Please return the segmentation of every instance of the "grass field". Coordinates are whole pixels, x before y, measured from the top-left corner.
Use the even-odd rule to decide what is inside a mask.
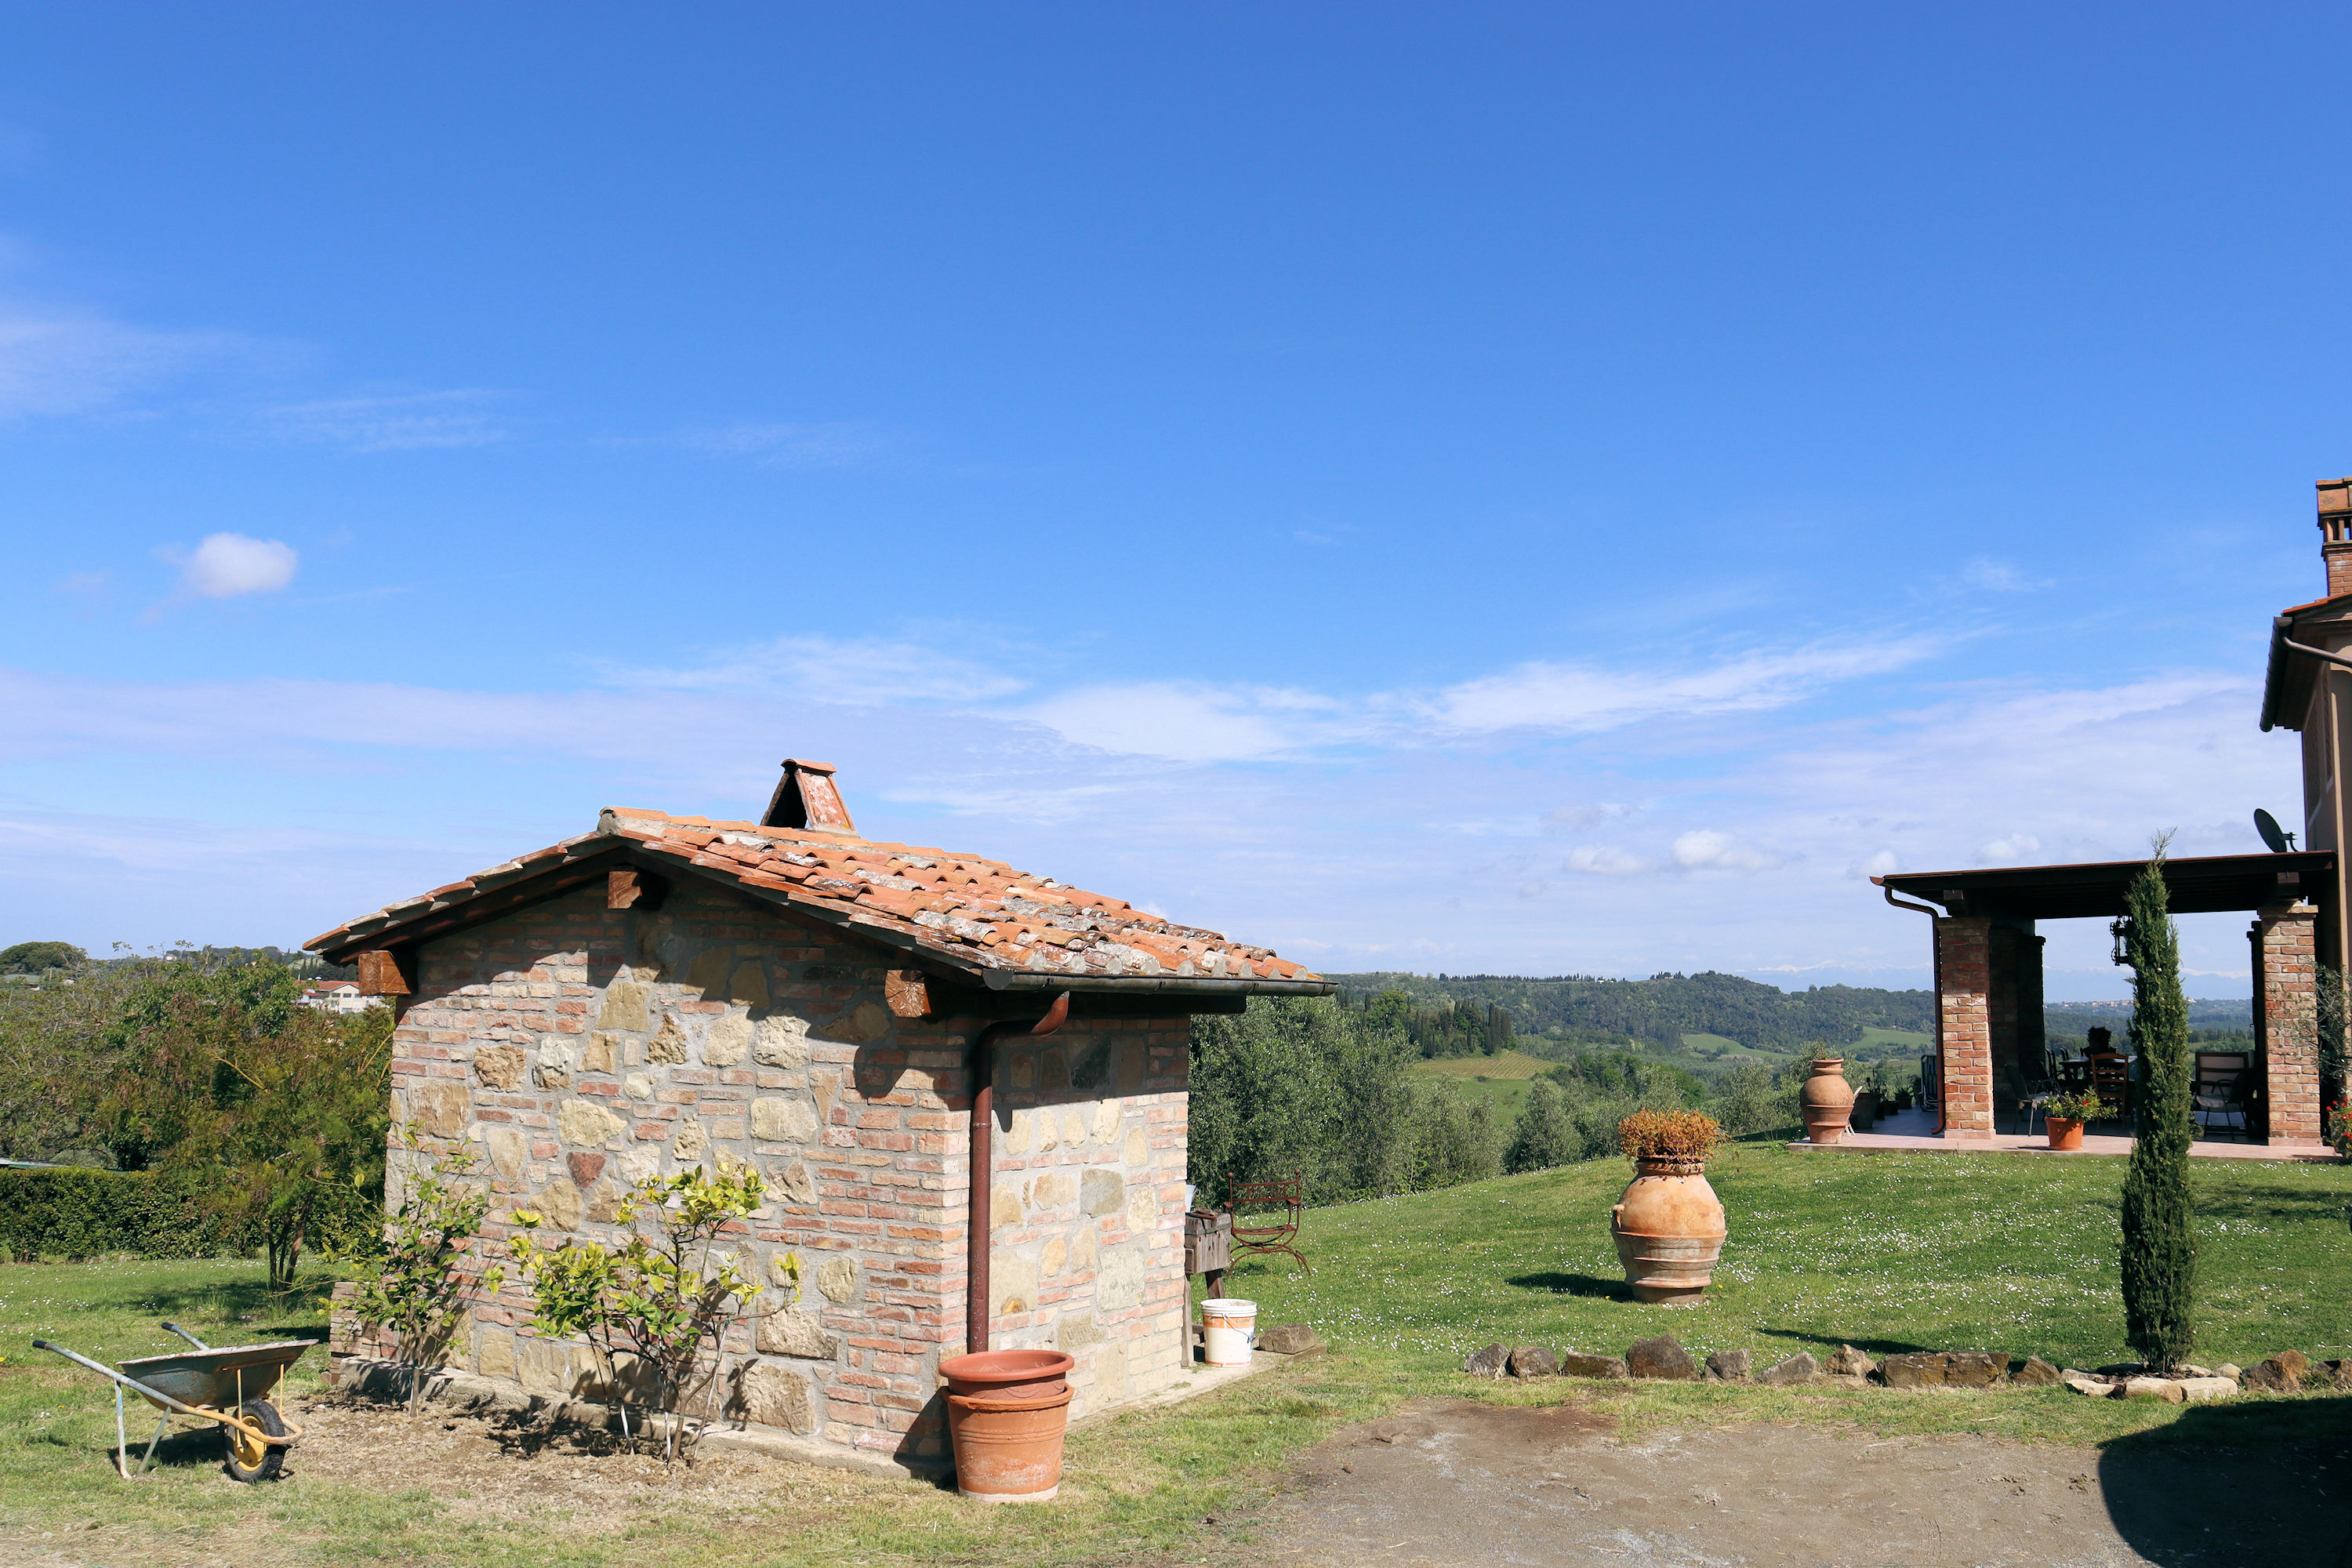
[[[657,1484],[597,1515],[574,1510],[554,1481],[612,1460],[514,1458],[548,1467],[546,1495],[489,1505],[463,1486],[312,1471],[275,1488],[244,1489],[221,1478],[214,1451],[190,1438],[152,1478],[126,1486],[105,1467],[112,1409],[100,1380],[29,1350],[37,1333],[107,1358],[171,1348],[153,1320],[170,1315],[216,1342],[318,1331],[316,1309],[273,1314],[259,1293],[257,1263],[128,1263],[0,1267],[0,1559],[49,1563],[490,1563],[522,1568],[812,1564],[1200,1563],[1237,1561],[1233,1528],[1281,1480],[1288,1458],[1336,1428],[1431,1394],[1523,1405],[1580,1401],[1638,1431],[1663,1426],[1792,1420],[1831,1422],[1882,1433],[1945,1430],[2091,1446],[2143,1431],[2160,1442],[2180,1413],[2158,1403],[2091,1401],[2058,1389],[1916,1395],[1827,1388],[1776,1391],[1715,1384],[1472,1384],[1457,1372],[1463,1353],[1494,1341],[1621,1352],[1634,1339],[1670,1331],[1696,1351],[1746,1347],[1770,1360],[1798,1349],[1993,1349],[2088,1366],[2126,1359],[2115,1264],[2121,1161],[1990,1155],[1800,1154],[1761,1142],[1727,1150],[1711,1172],[1732,1230],[1714,1290],[1695,1309],[1646,1308],[1625,1298],[1606,1224],[1627,1170],[1614,1160],[1428,1194],[1309,1212],[1303,1238],[1316,1272],[1244,1263],[1227,1290],[1259,1301],[1262,1322],[1310,1321],[1332,1352],[1182,1405],[1123,1415],[1072,1434],[1063,1499],[1047,1509],[978,1510],[929,1487],[771,1466],[717,1510]],[[2317,1359],[2352,1354],[2352,1168],[2198,1161],[2200,1360],[2248,1363],[2287,1346]],[[2250,1404],[2232,1429],[2242,1442],[2352,1435],[2352,1399],[2315,1394]]]
[[[1924,1051],[1932,1045],[1932,1037],[1923,1032],[1872,1026],[1863,1029],[1862,1046],[1866,1048],[1886,1046],[1899,1046],[1906,1048]]]
[[[1413,1064],[1411,1071],[1444,1083],[1466,1100],[1486,1101],[1507,1128],[1518,1115],[1531,1080],[1549,1071],[1557,1064],[1514,1050],[1489,1056],[1432,1058]]]

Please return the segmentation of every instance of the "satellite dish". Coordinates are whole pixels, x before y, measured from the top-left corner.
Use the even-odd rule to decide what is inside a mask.
[[[2257,808],[2254,814],[2254,824],[2257,831],[2270,850],[2276,853],[2289,852],[2294,847],[2293,836],[2283,831],[2275,818],[2265,809]]]

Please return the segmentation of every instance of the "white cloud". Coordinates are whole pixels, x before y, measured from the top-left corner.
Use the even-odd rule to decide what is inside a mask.
[[[1781,858],[1738,845],[1732,835],[1709,828],[1683,833],[1674,840],[1671,852],[1675,864],[1687,869],[1714,868],[1754,872],[1777,868],[1783,864]]]
[[[1601,803],[1591,805],[1572,804],[1555,806],[1544,814],[1543,821],[1548,825],[1576,827],[1584,827],[1629,817],[1636,814],[1639,808],[1631,805],[1620,803]]]
[[[2045,590],[2056,585],[2053,580],[2029,578],[2011,563],[1985,557],[1976,557],[1968,562],[1962,571],[1963,580],[1970,585],[1998,593],[2021,593]]]
[[[1490,731],[1521,728],[1574,732],[1595,731],[1669,714],[1699,715],[1787,706],[1833,682],[1889,672],[1929,657],[1941,644],[1933,637],[1917,636],[1843,645],[1824,644],[1789,651],[1740,653],[1708,666],[1678,671],[1622,672],[1539,661],[1457,685],[1416,706],[1427,721],[1440,731]]]
[[[1181,681],[1085,687],[1029,706],[1023,716],[1051,728],[1073,742],[1110,752],[1160,757],[1195,763],[1261,760],[1292,753],[1316,735],[1312,727],[1296,722],[1302,714],[1328,710],[1328,702],[1304,692],[1223,688]]]
[[[206,536],[183,564],[183,584],[187,591],[200,597],[223,598],[282,589],[291,582],[298,567],[298,552],[281,542],[258,540],[236,532],[220,532]]]
[[[1855,867],[1853,873],[1856,877],[1865,879],[1883,877],[1895,872],[1901,866],[1901,858],[1893,850],[1882,849],[1871,855]]]
[[[132,394],[212,361],[249,352],[254,345],[232,333],[158,331],[134,327],[92,314],[0,308],[0,419],[92,414],[112,408]]]
[[[877,429],[862,424],[844,422],[814,423],[742,423],[686,433],[675,438],[675,444],[710,455],[750,458],[766,466],[803,469],[834,468],[856,466],[872,460],[887,450],[890,443]]]
[[[2014,833],[1982,844],[1979,852],[1986,859],[1998,862],[2021,861],[2042,850],[2041,840],[2029,834]]]
[[[398,395],[351,397],[279,405],[264,413],[263,426],[279,439],[331,444],[361,452],[481,447],[509,439],[509,432],[483,405],[497,395],[478,388]]]
[[[605,677],[615,685],[695,690],[787,690],[816,700],[868,705],[895,702],[967,704],[1008,698],[1028,688],[1029,681],[974,659],[946,654],[926,642],[884,638],[842,639],[800,635],[722,651],[702,665],[675,669],[607,668]]]
[[[1612,877],[1621,877],[1640,874],[1653,869],[1652,863],[1615,846],[1584,846],[1574,849],[1562,863],[1564,870]]]

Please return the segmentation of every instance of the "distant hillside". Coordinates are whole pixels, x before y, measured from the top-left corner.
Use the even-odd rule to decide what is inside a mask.
[[[1639,982],[1576,975],[1538,978],[1492,975],[1432,976],[1388,973],[1328,974],[1344,988],[1352,1005],[1381,991],[1402,991],[1423,1006],[1449,1004],[1463,1008],[1499,1007],[1509,1015],[1512,1033],[1593,1045],[1643,1045],[1663,1051],[1680,1051],[1686,1035],[1715,1036],[1750,1048],[1793,1055],[1816,1039],[1839,1047],[1860,1044],[1870,1028],[1923,1032],[1933,1026],[1930,993],[1826,985],[1792,993],[1728,973],[1662,974]]]

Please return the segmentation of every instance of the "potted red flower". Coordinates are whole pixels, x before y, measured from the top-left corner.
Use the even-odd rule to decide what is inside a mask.
[[[2069,1151],[2081,1149],[2084,1124],[2098,1118],[2102,1103],[2095,1092],[2085,1090],[2063,1091],[2051,1095],[2042,1101],[2048,1145],[2052,1150]]]

